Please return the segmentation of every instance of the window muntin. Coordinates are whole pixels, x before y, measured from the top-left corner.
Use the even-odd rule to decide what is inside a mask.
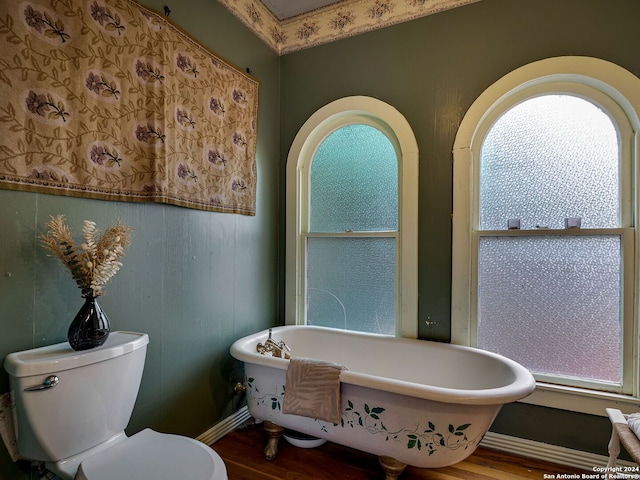
[[[622,382],[622,295],[623,231],[610,231],[620,226],[620,153],[618,133],[610,117],[593,103],[573,95],[547,94],[526,99],[505,112],[490,128],[483,141],[480,155],[477,306],[477,346],[514,358],[546,381],[568,385],[583,385],[619,392]],[[582,228],[593,229],[590,235],[570,235],[576,230],[564,230],[566,217],[580,217]],[[509,236],[495,235],[495,231],[505,231],[508,219],[520,219],[522,230],[511,230]]]

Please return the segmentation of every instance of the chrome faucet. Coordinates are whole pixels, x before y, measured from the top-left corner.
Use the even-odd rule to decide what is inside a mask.
[[[262,354],[286,359],[290,359],[291,350],[284,341],[275,342],[272,337],[272,329],[269,329],[269,335],[267,339],[264,344],[260,343],[257,344],[256,349],[258,353]]]

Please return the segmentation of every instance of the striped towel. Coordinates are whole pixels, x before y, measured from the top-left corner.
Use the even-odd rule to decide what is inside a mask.
[[[285,392],[282,410],[284,414],[293,414],[322,420],[336,424],[340,422],[341,416],[340,383],[340,375],[345,366],[322,360],[294,357],[290,361],[286,376]]]

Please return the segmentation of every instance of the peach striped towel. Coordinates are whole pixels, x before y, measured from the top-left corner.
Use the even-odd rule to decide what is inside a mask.
[[[290,362],[286,375],[285,393],[283,403],[283,414],[293,414],[322,420],[336,424],[340,422],[341,416],[340,383],[340,374],[347,367],[331,362],[314,359],[295,357],[290,360]]]

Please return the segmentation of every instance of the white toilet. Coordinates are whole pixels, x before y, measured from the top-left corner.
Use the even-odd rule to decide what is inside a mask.
[[[26,458],[45,462],[47,468],[63,479],[96,480],[130,479],[143,480],[227,480],[226,468],[218,454],[202,443],[187,437],[160,433],[146,429],[130,437],[125,436],[124,429],[130,420],[142,376],[149,337],[145,334],[128,332],[112,332],[105,344],[100,347],[84,351],[73,351],[67,342],[11,354],[6,357],[4,366],[10,377],[14,418],[19,453]]]

